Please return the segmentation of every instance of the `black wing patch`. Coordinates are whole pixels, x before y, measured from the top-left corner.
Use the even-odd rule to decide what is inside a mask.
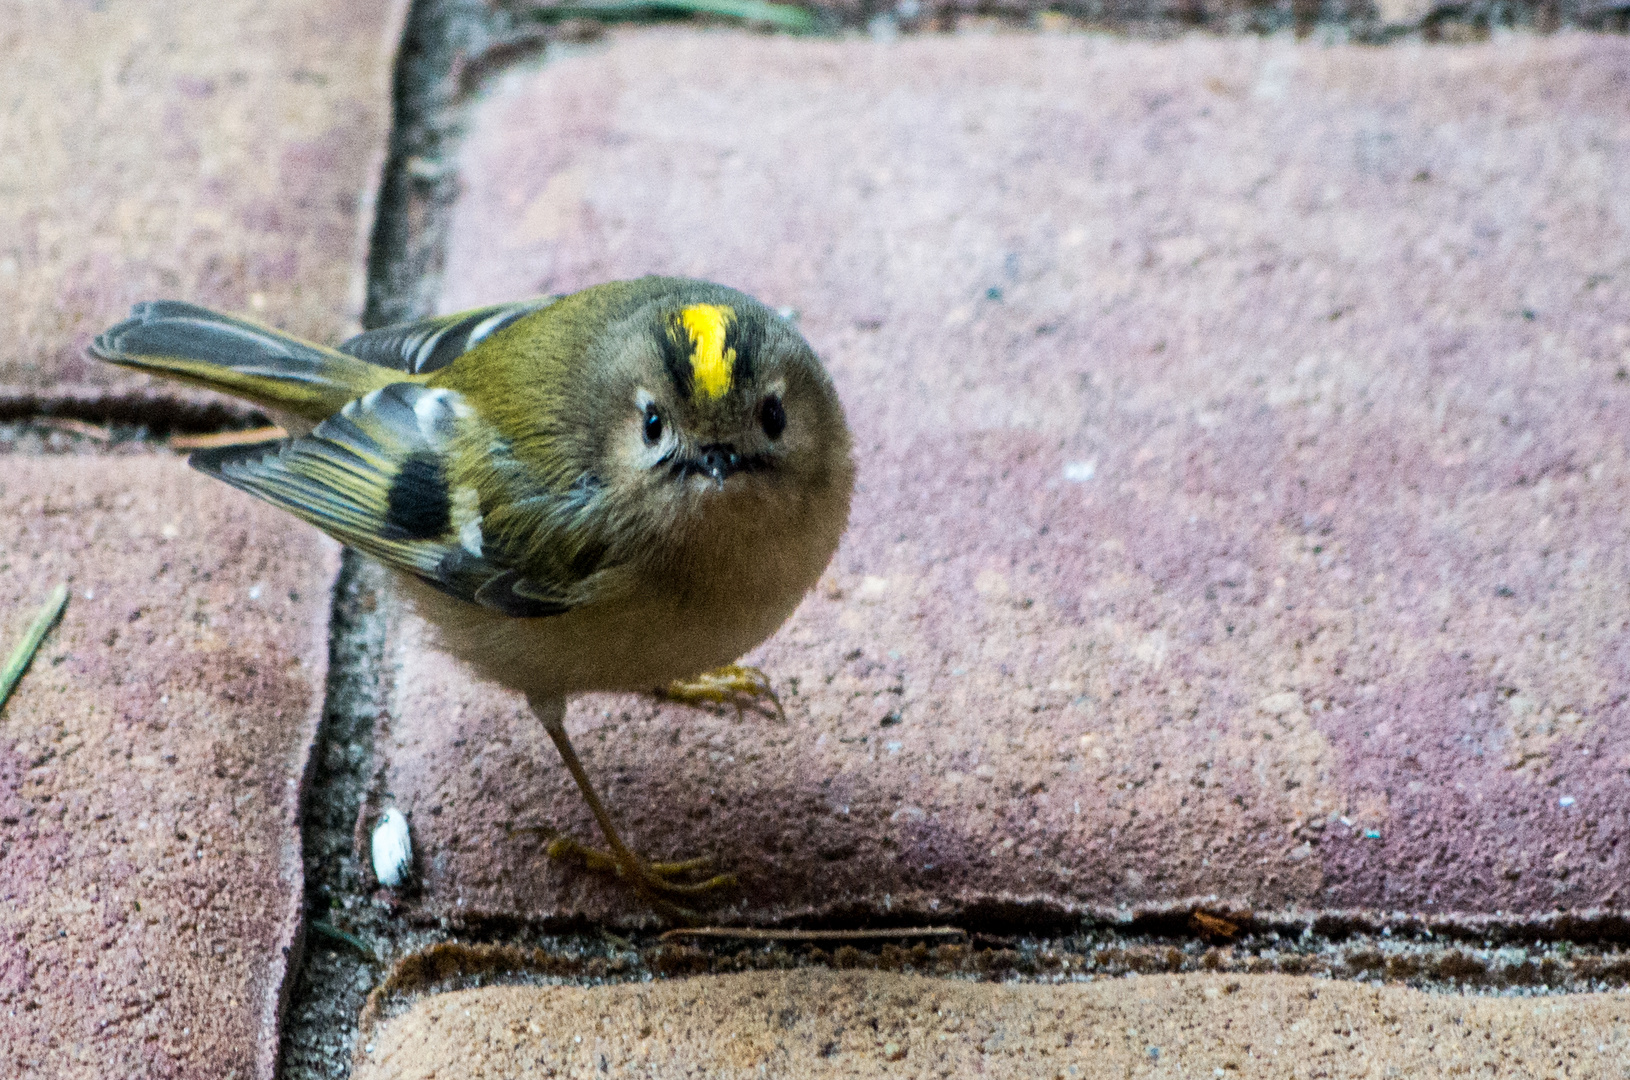
[[[467,408],[454,392],[399,382],[355,400],[303,438],[196,452],[188,461],[195,467],[295,514],[340,540],[447,593],[516,618],[556,615],[571,609],[577,582],[542,583],[522,572],[497,546],[487,543],[475,490],[450,490],[446,454],[460,425],[471,421]]]
[[[460,313],[385,327],[357,335],[339,346],[340,351],[370,363],[416,375],[428,374],[444,367],[489,336],[511,325],[520,319],[555,302],[559,296],[547,296],[523,301],[486,307]]]
[[[418,540],[434,539],[448,532],[451,526],[452,503],[446,479],[439,457],[421,451],[412,455],[402,462],[388,491],[386,513],[381,532],[388,538]]]

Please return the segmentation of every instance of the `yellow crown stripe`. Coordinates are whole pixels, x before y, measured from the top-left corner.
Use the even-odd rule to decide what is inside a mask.
[[[735,317],[733,309],[724,305],[700,304],[684,308],[679,312],[678,320],[685,329],[693,345],[691,360],[695,392],[709,398],[720,398],[730,389],[736,353],[734,349],[726,349],[724,344],[728,327]]]

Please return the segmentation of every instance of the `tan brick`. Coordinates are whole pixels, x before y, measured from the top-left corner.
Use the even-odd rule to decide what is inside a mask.
[[[869,1077],[1118,1078],[1128,1076],[1201,1076],[1304,1077],[1324,1070],[1331,1076],[1591,1075],[1619,1076],[1630,1053],[1630,1005],[1623,994],[1587,994],[1556,998],[1474,998],[1284,976],[1141,976],[1070,985],[974,984],[907,975],[813,971],[716,976],[621,986],[488,988],[429,996],[373,1032],[355,1076],[456,1080],[501,1077],[617,1075],[814,1078]]]

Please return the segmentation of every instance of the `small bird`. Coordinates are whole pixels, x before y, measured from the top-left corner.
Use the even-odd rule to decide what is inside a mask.
[[[548,850],[619,874],[660,907],[734,882],[728,873],[697,881],[711,866],[705,858],[650,864],[625,846],[562,726],[567,696],[580,692],[646,690],[701,676],[698,695],[768,687],[761,673],[728,665],[777,630],[824,571],[847,524],[854,473],[849,432],[830,376],[790,322],[740,291],[703,281],[653,276],[368,331],[330,349],[259,324],[177,301],[143,302],[90,346],[96,358],[232,393],[280,418],[289,438],[196,451],[189,464],[301,518],[392,569],[445,648],[487,678],[523,693],[554,742],[605,836],[609,854],[561,837]]]

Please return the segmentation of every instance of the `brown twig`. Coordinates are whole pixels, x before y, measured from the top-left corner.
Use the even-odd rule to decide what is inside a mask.
[[[44,417],[39,421],[42,425],[55,430],[105,444],[111,441],[112,433],[107,427],[68,417]]]
[[[184,450],[212,449],[271,441],[287,437],[287,432],[282,427],[272,426],[243,430],[229,431],[198,435],[172,436],[167,445],[173,449]]]
[[[847,930],[787,930],[717,927],[682,928],[670,930],[660,935],[659,940],[664,942],[680,938],[697,938],[781,942],[858,941],[893,940],[908,938],[965,939],[968,935],[961,928],[946,926]]]

